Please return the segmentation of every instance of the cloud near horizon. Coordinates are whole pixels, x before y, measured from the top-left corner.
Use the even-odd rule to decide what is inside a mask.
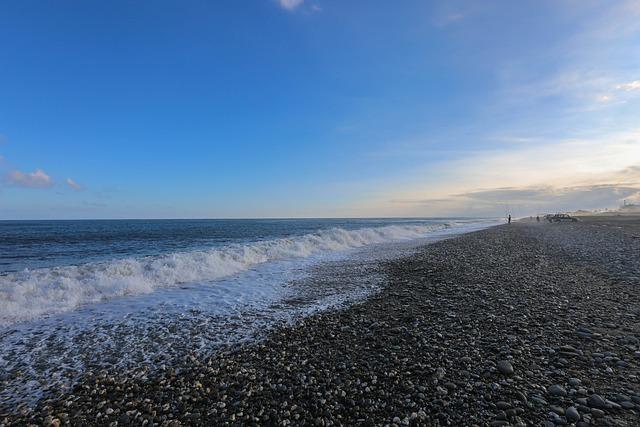
[[[624,199],[634,202],[640,202],[640,128],[628,132],[608,133],[589,139],[577,139],[551,140],[537,139],[533,142],[514,144],[491,151],[472,154],[435,165],[427,172],[415,171],[408,177],[379,192],[378,198],[370,201],[366,208],[384,210],[386,215],[429,216],[461,215],[466,216],[485,215],[489,216],[502,215],[507,207],[517,215],[527,215],[544,211],[614,208],[619,207]],[[407,191],[399,192],[393,188],[411,188]]]
[[[520,188],[512,187],[485,189],[452,195],[448,198],[444,198],[417,200],[393,200],[397,203],[406,203],[441,209],[458,209],[462,206],[472,207],[476,213],[493,215],[502,211],[511,213],[517,216],[556,212],[560,211],[593,210],[608,208],[616,208],[623,204],[624,200],[634,203],[640,202],[640,183],[636,186],[627,186],[616,184],[607,184],[564,187],[555,187],[551,186]]]
[[[50,176],[41,169],[37,169],[35,172],[25,173],[17,170],[9,172],[6,177],[9,182],[13,185],[26,188],[49,188],[53,186],[53,181]]]

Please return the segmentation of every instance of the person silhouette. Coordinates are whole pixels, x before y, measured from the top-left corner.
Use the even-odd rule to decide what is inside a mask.
[[[509,213],[508,218],[508,224],[512,223],[511,222],[511,216]]]

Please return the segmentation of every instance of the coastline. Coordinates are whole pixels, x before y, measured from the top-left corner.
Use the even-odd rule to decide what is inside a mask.
[[[640,222],[584,221],[576,225],[559,225],[516,223],[491,228],[423,246],[413,256],[383,262],[386,286],[378,293],[348,308],[317,313],[293,325],[274,329],[260,343],[232,346],[209,358],[189,357],[152,377],[120,377],[112,373],[88,373],[72,391],[40,402],[35,412],[23,416],[0,415],[5,424],[54,424],[151,425],[296,424],[319,425],[505,425],[584,422],[606,425],[632,425],[640,422],[640,325]]]

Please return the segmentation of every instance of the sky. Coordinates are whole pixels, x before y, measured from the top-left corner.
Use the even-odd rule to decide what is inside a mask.
[[[640,0],[432,1],[267,0],[227,1],[41,1],[0,2],[0,219],[337,217],[402,216],[501,216],[508,212],[517,216],[578,209],[615,208],[625,200],[640,202]]]

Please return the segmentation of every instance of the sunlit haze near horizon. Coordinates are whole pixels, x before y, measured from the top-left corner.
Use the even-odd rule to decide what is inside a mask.
[[[423,1],[383,2],[326,0],[179,1],[54,1],[26,1],[0,4],[0,219],[340,217],[532,215],[536,213],[617,207],[625,201],[640,203],[640,1]]]

